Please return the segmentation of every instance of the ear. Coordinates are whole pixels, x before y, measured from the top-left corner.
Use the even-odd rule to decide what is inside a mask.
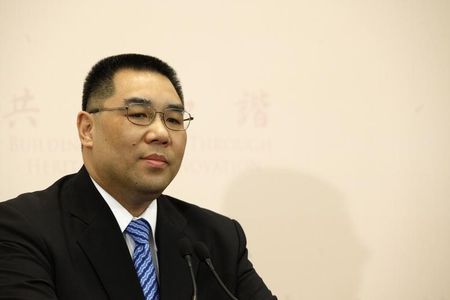
[[[77,118],[77,125],[79,138],[81,143],[83,147],[91,148],[93,145],[94,120],[92,115],[84,111],[82,111],[78,113]]]

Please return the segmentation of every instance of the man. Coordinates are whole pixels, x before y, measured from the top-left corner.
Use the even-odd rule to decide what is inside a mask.
[[[0,299],[121,299],[191,299],[194,292],[188,268],[176,245],[184,238],[192,242],[203,242],[209,250],[217,272],[228,289],[239,299],[275,299],[255,271],[247,257],[245,236],[238,222],[215,213],[162,194],[179,170],[184,153],[187,138],[186,131],[192,118],[184,109],[182,89],[174,70],[157,58],[135,54],[124,54],[103,59],[92,68],[84,84],[82,110],[76,117],[84,164],[79,172],[62,178],[45,190],[26,194],[0,204]],[[205,263],[192,256],[193,271],[197,282],[199,299],[228,299],[227,295],[217,282]]]

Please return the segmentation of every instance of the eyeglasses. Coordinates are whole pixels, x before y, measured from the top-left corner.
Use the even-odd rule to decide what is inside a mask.
[[[126,106],[121,107],[109,108],[100,108],[89,111],[89,113],[93,114],[105,111],[110,111],[125,110],[127,119],[132,123],[136,125],[143,126],[148,126],[154,121],[156,114],[160,114],[165,127],[171,130],[178,131],[184,131],[189,127],[190,121],[194,119],[190,114],[182,109],[178,108],[167,108],[161,112],[156,111],[152,106],[139,104],[131,104]]]

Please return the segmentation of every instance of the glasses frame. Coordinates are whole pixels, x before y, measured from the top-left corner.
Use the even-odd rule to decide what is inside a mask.
[[[106,108],[97,108],[87,112],[93,114],[100,113],[98,112],[103,112],[125,110],[126,114],[127,120],[131,123],[138,126],[148,126],[153,123],[155,119],[157,114],[160,114],[161,121],[167,129],[174,131],[186,131],[190,124],[190,121],[194,120],[194,117],[191,116],[191,114],[183,109],[175,108],[167,108],[163,111],[156,111],[152,106],[148,106],[140,104],[132,104],[120,107]],[[152,119],[147,118],[148,120],[148,124],[139,124],[134,122],[130,120],[128,110],[132,106],[138,106],[147,107],[155,112],[155,113]],[[169,127],[166,123],[164,116],[166,111],[177,111],[188,114],[188,118],[183,119],[183,122],[188,121],[186,128],[182,129],[174,129]]]

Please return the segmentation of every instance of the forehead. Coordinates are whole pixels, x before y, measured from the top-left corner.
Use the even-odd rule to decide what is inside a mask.
[[[122,69],[115,73],[113,78],[114,88],[114,93],[111,100],[117,104],[122,103],[127,99],[133,98],[150,99],[154,105],[170,105],[181,104],[181,101],[174,87],[168,78],[161,74],[156,72],[126,69]]]

